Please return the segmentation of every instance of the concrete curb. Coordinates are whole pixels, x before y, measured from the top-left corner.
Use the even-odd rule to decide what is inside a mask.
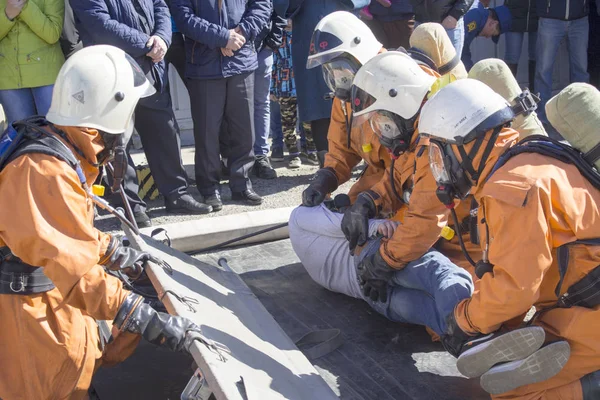
[[[141,229],[142,233],[149,235],[157,228],[164,228],[171,239],[173,248],[183,252],[199,251],[232,239],[287,222],[294,207],[288,207],[266,210],[254,211],[183,222],[150,227]],[[231,246],[284,239],[289,237],[288,226],[255,236],[235,243]]]

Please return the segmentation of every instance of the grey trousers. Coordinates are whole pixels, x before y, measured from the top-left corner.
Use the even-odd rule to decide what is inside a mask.
[[[388,297],[385,303],[373,301],[363,295],[357,277],[356,266],[365,258],[379,250],[380,238],[374,236],[382,220],[371,220],[369,224],[369,233],[371,237],[358,256],[350,255],[348,244],[341,230],[342,214],[332,212],[322,205],[317,207],[299,207],[291,213],[289,225],[290,238],[294,249],[310,276],[319,284],[330,290],[365,300],[373,309],[393,321],[428,326],[441,336],[446,330],[446,317],[461,300],[471,296],[473,289],[473,282],[468,272],[452,263],[449,259],[437,251],[431,250],[418,259],[413,261],[394,273],[388,288]]]
[[[230,170],[230,176],[229,185],[232,191],[237,192],[252,188],[248,173],[254,162],[253,144],[254,140],[254,76],[252,72],[231,77],[219,79],[189,79],[187,84],[190,95],[196,149],[195,160],[196,183],[201,194],[206,196],[214,193],[219,190],[220,175],[220,150],[219,141],[222,125],[226,132],[222,134],[227,136],[222,144],[226,149],[227,165]]]

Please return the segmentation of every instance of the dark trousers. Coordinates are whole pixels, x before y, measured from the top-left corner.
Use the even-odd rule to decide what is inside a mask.
[[[328,131],[330,123],[330,118],[326,118],[322,119],[310,121],[310,125],[314,142],[316,147],[317,151],[328,151]]]
[[[365,21],[376,37],[383,45],[383,47],[390,49],[396,49],[401,46],[406,49],[410,48],[409,39],[414,27],[415,22],[413,17],[412,19],[404,19],[392,21],[382,21],[375,19],[369,21]]]
[[[191,104],[196,149],[195,158],[196,181],[198,189],[202,195],[209,195],[219,190],[220,174],[220,140],[222,124],[225,137],[222,146],[226,148],[227,164],[230,171],[229,185],[232,191],[237,192],[252,188],[248,175],[250,169],[254,163],[253,143],[254,139],[254,76],[252,72],[231,77],[219,79],[189,79],[187,83]]]
[[[182,34],[178,32],[172,33],[172,42],[165,56],[165,60],[167,64],[171,64],[176,70],[181,79],[186,83],[185,75],[186,55],[185,56],[184,38]]]
[[[167,86],[164,92],[156,94],[147,98],[140,99],[135,111],[135,127],[140,136],[151,172],[160,193],[169,198],[176,198],[187,192],[188,186],[181,156],[180,131],[172,107],[170,92]]]
[[[135,127],[141,139],[148,164],[155,182],[160,193],[167,198],[176,198],[187,192],[187,180],[181,157],[180,131],[172,109],[170,93],[167,86],[164,92],[158,92],[149,97],[140,99],[135,110]],[[125,192],[134,211],[143,211],[147,205],[138,196],[139,186],[133,161],[129,155],[129,162],[123,182]],[[121,199],[114,197],[115,204],[120,205]]]

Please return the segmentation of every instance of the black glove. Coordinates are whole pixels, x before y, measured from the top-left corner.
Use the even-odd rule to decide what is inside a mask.
[[[377,214],[376,206],[371,196],[365,193],[360,193],[353,205],[345,211],[341,226],[342,231],[349,243],[350,252],[353,253],[357,245],[361,246],[365,244],[368,238],[368,234],[369,226],[368,222],[370,218],[374,218]]]
[[[302,195],[302,205],[309,207],[313,207],[321,204],[324,200],[326,195],[336,190],[338,186],[338,180],[333,169],[328,167],[327,168],[323,168],[317,171],[310,185],[304,191]]]
[[[387,300],[387,295],[388,283],[392,278],[396,270],[388,265],[383,259],[378,249],[374,254],[364,258],[357,267],[357,272],[359,283],[365,296],[370,298],[373,301],[379,301],[385,303]]]
[[[137,250],[131,247],[124,246],[120,238],[113,236],[104,257],[100,260],[100,264],[104,266],[109,270],[114,271],[122,271],[132,278],[137,278],[142,274],[145,262],[152,260],[156,262],[157,260],[149,253]]]
[[[201,333],[200,327],[188,319],[183,317],[170,315],[166,313],[156,311],[148,304],[144,303],[143,297],[133,293],[130,293],[122,304],[117,313],[114,324],[119,330],[139,334],[150,343],[176,351],[182,351],[189,352],[189,348],[191,344]]]
[[[461,329],[456,321],[454,315],[454,311],[446,317],[446,323],[447,325],[445,334],[441,336],[441,341],[445,349],[453,356],[458,358],[463,351],[463,347],[475,337],[466,333]]]

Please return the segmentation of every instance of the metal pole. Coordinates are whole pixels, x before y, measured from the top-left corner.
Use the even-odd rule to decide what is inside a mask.
[[[123,183],[119,183],[119,189],[120,195],[128,218],[131,223],[135,228],[134,230],[139,233],[139,229],[135,220],[135,218],[127,197],[124,191]],[[106,166],[108,171],[113,176],[113,180],[115,179],[114,174],[114,168],[109,162]]]

